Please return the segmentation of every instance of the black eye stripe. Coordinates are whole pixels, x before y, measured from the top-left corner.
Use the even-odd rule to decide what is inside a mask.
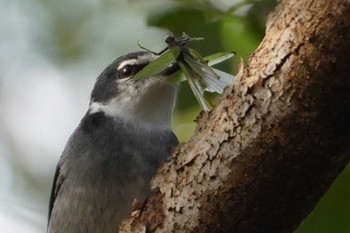
[[[123,68],[127,67],[125,66],[129,66],[134,70],[138,71],[140,70],[148,64],[131,64],[133,65],[129,64],[127,64],[125,65],[117,70],[119,70],[119,71],[123,70]]]
[[[133,69],[134,74],[136,73],[152,60],[153,55],[148,52],[140,51],[142,52],[136,52],[127,54],[123,56],[119,57],[104,69],[97,79],[93,90],[91,94],[91,99],[94,101],[103,103],[107,102],[117,95],[121,89],[129,84],[132,85],[127,81],[133,81],[132,76],[125,77],[122,82],[121,71],[122,67],[126,65],[130,65]],[[116,81],[120,79],[120,82]]]
[[[135,73],[136,73],[146,66],[148,64],[136,64],[138,65],[134,65],[134,69]]]
[[[132,76],[134,75],[144,67],[148,64],[135,64],[129,65],[131,64],[127,64],[122,67],[118,69],[118,72],[120,72],[121,76]]]

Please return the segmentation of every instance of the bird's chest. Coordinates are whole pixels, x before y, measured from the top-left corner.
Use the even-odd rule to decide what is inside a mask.
[[[169,154],[170,145],[166,141],[162,141],[160,137],[154,134],[149,135],[127,130],[121,131],[109,130],[107,129],[93,134],[83,135],[84,140],[67,150],[72,150],[68,154],[72,157],[69,164],[65,164],[65,173],[75,173],[70,177],[75,177],[76,181],[83,183],[99,184],[108,183],[148,183],[150,179],[154,174],[156,169],[159,165]]]

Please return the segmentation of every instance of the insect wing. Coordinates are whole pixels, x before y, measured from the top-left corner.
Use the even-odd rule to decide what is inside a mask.
[[[203,59],[203,58],[199,53],[192,49],[188,49],[189,53],[187,54],[186,52],[184,55],[184,60],[189,63],[190,66],[193,66],[194,70],[199,72],[197,73],[201,74],[204,73],[209,76],[215,79],[219,79],[219,76],[214,72],[213,71],[211,67],[209,66],[208,65],[207,61]]]
[[[209,92],[215,92],[221,94],[226,86],[232,83],[234,76],[213,68],[207,65],[206,60],[211,64],[215,64],[231,57],[235,54],[233,53],[219,53],[211,55],[207,57],[203,58],[195,51],[189,48],[189,53],[184,53],[184,59],[186,63],[190,66],[192,70],[198,74],[198,76],[202,77],[200,80],[204,89]]]
[[[203,59],[208,62],[208,66],[212,66],[222,62],[234,56],[235,54],[235,52],[220,52],[204,57]]]
[[[225,86],[229,85],[234,81],[235,77],[235,76],[232,75],[217,69],[213,68],[211,69],[221,78],[219,78],[221,82],[222,82],[226,85]]]
[[[156,59],[152,62],[147,65],[137,73],[136,74],[133,78],[137,81],[138,80],[142,80],[155,75],[159,74],[168,68],[176,59],[179,55],[181,51],[182,50],[178,47],[173,47],[161,55]]]
[[[211,66],[222,62],[234,56],[235,54],[235,52],[219,52],[221,53],[217,53],[204,57],[204,60],[208,61],[208,65]],[[231,84],[235,77],[235,76],[214,68],[211,69],[219,76],[219,79],[227,85]]]
[[[199,81],[202,78],[198,76],[187,64],[182,62],[183,61],[178,61],[178,63],[182,71],[186,77],[192,91],[198,102],[200,106],[204,111],[208,111],[210,109],[210,105],[206,100],[204,96],[204,91],[205,91]]]
[[[200,81],[202,86],[206,91],[211,92],[222,93],[224,88],[227,84],[221,81],[219,75],[214,72],[213,69],[206,64],[205,61],[196,59],[185,54],[184,56],[184,60],[196,74],[200,77]]]

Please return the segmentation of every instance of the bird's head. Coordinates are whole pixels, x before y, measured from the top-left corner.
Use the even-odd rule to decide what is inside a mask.
[[[150,52],[144,52],[136,52],[125,55],[118,58],[104,70],[98,78],[92,91],[89,109],[89,113],[103,112],[106,116],[118,118],[125,121],[135,123],[142,127],[161,128],[171,128],[171,117],[176,97],[177,87],[164,81],[166,77],[175,71],[171,68],[156,76],[148,78],[144,80],[137,81],[133,79],[134,75],[149,63],[155,60],[158,56]]]

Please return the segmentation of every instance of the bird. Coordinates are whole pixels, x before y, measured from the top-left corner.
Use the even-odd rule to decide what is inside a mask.
[[[171,118],[176,99],[178,89],[176,85],[165,82],[166,77],[177,71],[178,67],[171,66],[163,72],[143,80],[136,81],[132,77],[144,67],[156,59],[157,55],[149,51],[140,51],[127,54],[116,59],[99,75],[92,90],[88,110],[68,140],[57,165],[50,198],[47,233],[117,233],[121,220],[131,212],[133,199],[143,200],[150,191],[150,180],[162,162],[169,158],[171,148],[179,144],[171,126]]]

